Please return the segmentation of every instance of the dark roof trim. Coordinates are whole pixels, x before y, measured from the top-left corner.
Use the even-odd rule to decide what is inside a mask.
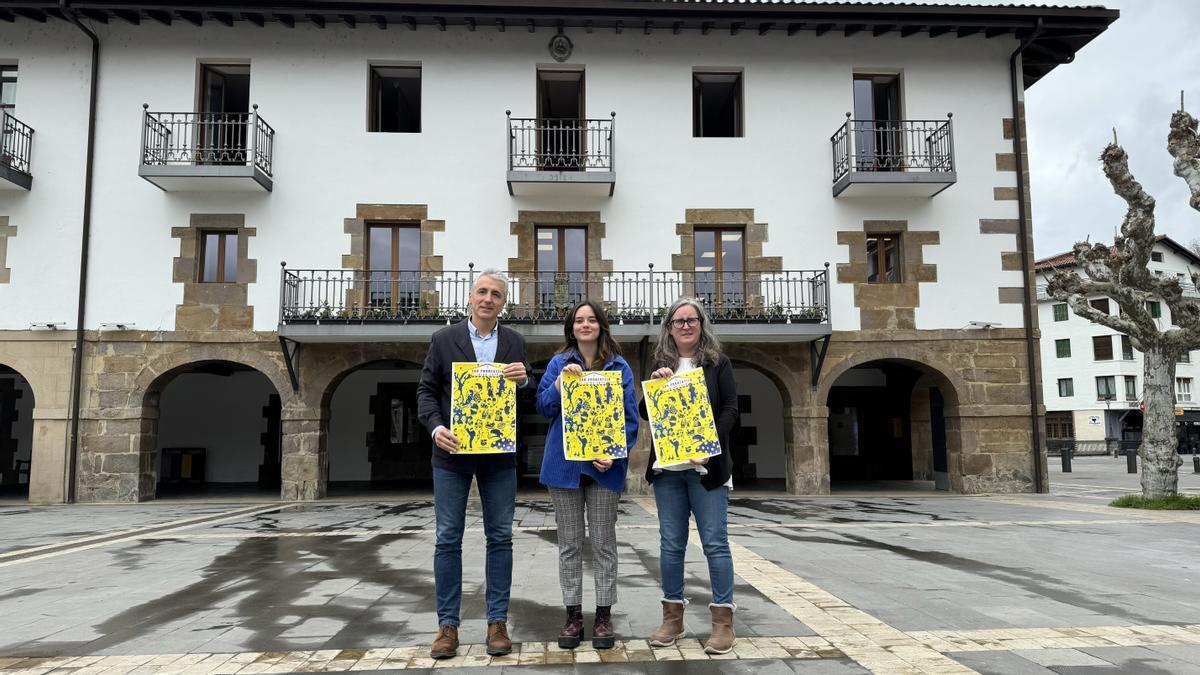
[[[706,34],[738,34],[757,36],[778,33],[795,36],[867,34],[911,39],[949,35],[959,38],[990,39],[1000,36],[1026,37],[1040,18],[1044,29],[1023,56],[1024,85],[1029,87],[1057,66],[1073,61],[1075,54],[1119,17],[1119,11],[1100,7],[997,6],[846,3],[687,2],[675,0],[305,0],[205,0],[171,3],[118,0],[69,1],[67,5],[93,21],[137,25],[227,26],[237,21],[252,25],[279,24],[283,26],[341,24],[350,27],[365,25],[423,27],[444,30],[447,25],[464,27],[518,25],[549,30],[564,28],[607,29],[636,28],[643,33],[696,30]],[[41,21],[64,18],[56,0],[31,1],[0,0],[0,21]]]

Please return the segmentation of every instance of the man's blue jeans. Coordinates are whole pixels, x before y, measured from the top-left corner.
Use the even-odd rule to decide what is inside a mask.
[[[516,473],[514,469],[503,469],[474,476],[433,467],[436,532],[434,563],[436,605],[439,625],[459,625],[462,588],[462,540],[465,526],[466,506],[472,477],[477,479],[482,504],[486,545],[486,601],[488,622],[507,621],[512,573],[512,528],[516,491]]]
[[[703,486],[699,472],[690,471],[663,471],[654,479],[653,486],[660,528],[660,569],[663,599],[684,604],[684,562],[689,533],[689,516],[694,514],[700,539],[708,564],[713,604],[728,605],[733,604],[733,565],[727,537],[727,515],[729,488],[722,486],[710,491]]]

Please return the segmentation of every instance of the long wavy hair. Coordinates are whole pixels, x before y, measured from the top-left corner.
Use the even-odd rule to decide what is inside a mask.
[[[573,330],[577,313],[582,307],[586,306],[591,308],[597,321],[600,331],[597,344],[596,363],[590,364],[583,364],[585,369],[593,369],[604,366],[610,358],[621,353],[620,346],[612,336],[609,321],[604,310],[600,304],[587,298],[575,305],[567,315],[564,322],[564,332],[565,344],[557,353],[576,352],[583,359]]]
[[[688,297],[681,297],[672,304],[665,315],[653,356],[655,369],[666,367],[677,371],[680,357],[676,343],[670,332],[671,322],[680,308],[690,306],[694,308],[700,321],[699,327],[700,336],[693,359],[698,367],[702,367],[716,364],[720,358],[721,350],[720,341],[713,331],[710,317],[697,299]]]

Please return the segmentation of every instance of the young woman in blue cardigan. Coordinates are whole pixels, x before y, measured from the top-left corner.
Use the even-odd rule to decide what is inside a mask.
[[[638,429],[638,410],[632,369],[622,357],[602,307],[594,301],[585,300],[574,307],[564,322],[565,344],[549,363],[539,385],[537,404],[538,413],[551,420],[544,451],[540,482],[548,487],[554,509],[558,535],[560,584],[568,617],[557,641],[561,648],[574,649],[584,638],[582,607],[582,551],[586,524],[592,547],[596,604],[592,643],[596,649],[612,649],[615,639],[610,609],[616,600],[617,558],[615,529],[619,497],[625,486],[627,459],[591,461],[572,461],[565,458],[562,435],[561,376],[563,372],[620,371],[622,383],[627,452],[636,444]]]

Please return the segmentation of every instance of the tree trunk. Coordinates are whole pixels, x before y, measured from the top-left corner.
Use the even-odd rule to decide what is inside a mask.
[[[1144,381],[1143,390],[1144,408],[1142,437],[1139,452],[1142,461],[1141,480],[1143,496],[1151,498],[1177,494],[1178,468],[1182,463],[1177,451],[1176,419],[1174,414],[1175,402],[1175,382],[1176,360],[1159,349],[1152,349],[1144,353]]]

